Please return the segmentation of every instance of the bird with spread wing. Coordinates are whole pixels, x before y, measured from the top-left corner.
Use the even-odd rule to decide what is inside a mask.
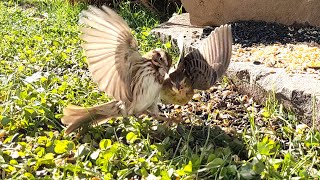
[[[169,74],[169,78],[166,78],[160,93],[161,101],[166,104],[173,104],[184,105],[192,99],[196,89],[201,90],[207,90],[214,85],[214,84],[226,71],[230,63],[232,52],[232,38],[231,25],[223,25],[216,28],[202,43],[200,47],[190,52],[184,57],[184,48],[182,36],[178,37],[178,46],[180,50],[180,59],[175,70]]]
[[[91,107],[82,107],[70,105],[63,109],[63,116],[61,120],[67,127],[64,134],[68,134],[81,127],[85,127],[89,125],[98,125],[104,123],[110,118],[122,116],[139,115],[143,113],[149,114],[159,119],[159,110],[157,105],[160,101],[159,95],[165,76],[168,72],[171,66],[172,60],[170,55],[162,49],[154,49],[142,56],[138,50],[138,43],[133,36],[129,27],[122,17],[108,7],[104,6],[100,9],[90,5],[88,9],[83,11],[81,20],[87,27],[80,28],[82,32],[81,39],[85,41],[83,45],[87,58],[89,69],[92,75],[93,80],[98,84],[100,90],[105,91],[107,95],[112,96],[115,100],[104,104]]]

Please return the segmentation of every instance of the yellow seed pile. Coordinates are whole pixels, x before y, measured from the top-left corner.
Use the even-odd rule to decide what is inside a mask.
[[[234,61],[251,62],[257,61],[269,67],[285,68],[288,73],[305,73],[320,74],[320,45],[313,43],[298,43],[296,44],[289,44],[281,45],[283,44],[263,45],[263,44],[250,47],[241,47],[241,45],[237,44],[234,46],[233,57],[232,57]]]

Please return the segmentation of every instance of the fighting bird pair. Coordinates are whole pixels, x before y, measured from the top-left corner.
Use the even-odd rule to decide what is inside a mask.
[[[63,116],[61,120],[67,127],[64,134],[68,134],[81,127],[103,124],[111,118],[123,116],[139,115],[144,113],[153,116],[154,118],[163,119],[159,114],[158,102],[184,105],[191,99],[194,93],[195,89],[202,90],[206,90],[213,86],[217,79],[223,75],[229,66],[232,50],[232,34],[230,25],[223,25],[215,29],[207,38],[199,48],[184,55],[184,50],[183,39],[179,37],[178,44],[180,51],[180,58],[176,68],[168,75],[172,62],[171,56],[162,49],[158,48],[151,51],[142,56],[138,50],[138,43],[133,36],[127,23],[118,14],[108,7],[104,6],[100,9],[93,6],[89,6],[88,10],[83,10],[81,20],[87,26],[81,29],[82,33],[81,37],[85,42],[83,46],[93,80],[98,84],[100,90],[105,91],[108,96],[112,96],[114,100],[104,104],[91,107],[81,107],[72,105],[68,105],[63,112]]]

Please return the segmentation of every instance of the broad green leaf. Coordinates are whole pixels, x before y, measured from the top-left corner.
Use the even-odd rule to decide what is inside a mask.
[[[106,149],[110,147],[111,147],[112,143],[113,142],[109,139],[102,139],[99,144],[100,149]]]
[[[6,167],[6,171],[11,172],[15,172],[16,170],[17,169],[13,166],[9,165]]]
[[[10,121],[11,120],[7,117],[5,116],[1,116],[0,114],[0,121],[2,126],[6,126]]]
[[[172,47],[171,42],[168,41],[165,45],[166,48],[169,49]]]
[[[54,149],[55,153],[60,154],[66,153],[68,151],[73,149],[75,145],[74,144],[74,143],[67,140],[56,140],[55,143]]]
[[[205,166],[208,168],[217,168],[223,165],[224,164],[224,160],[220,158],[215,158],[217,159],[214,159]]]
[[[192,171],[192,163],[190,160],[189,163],[183,168],[184,172],[189,173],[193,172]]]
[[[46,152],[45,153],[45,148],[41,147],[37,147],[35,150],[35,154],[36,153],[38,157],[43,157]]]
[[[145,177],[149,176],[148,175],[148,172],[147,171],[143,166],[140,170],[141,175]]]
[[[126,135],[126,139],[128,143],[134,143],[138,138],[138,137],[135,133],[131,132],[130,132]]]
[[[161,177],[162,180],[171,180],[171,179],[168,172],[166,170],[162,170],[160,173]]]
[[[18,161],[14,159],[11,159],[9,163],[11,165],[17,165],[18,163]]]
[[[107,161],[109,161],[114,155],[115,154],[111,151],[109,151],[105,153],[104,154],[103,158]]]
[[[240,173],[241,177],[243,177],[245,179],[254,179],[255,175],[256,175],[254,171],[253,172],[253,167],[251,163],[246,163],[245,165],[240,168]]]
[[[54,159],[54,154],[52,153],[48,153],[44,155],[46,156],[43,157],[43,159],[48,160]]]
[[[36,177],[32,176],[34,175],[28,172],[26,172],[26,174],[25,172],[23,176],[28,179],[34,179]]]
[[[42,146],[45,146],[49,140],[46,136],[41,136],[37,139],[37,143]]]
[[[231,165],[227,166],[227,174],[232,175],[236,175],[237,173],[237,166],[235,165]]]
[[[104,180],[112,180],[113,179],[113,175],[110,173],[106,173],[104,176]]]

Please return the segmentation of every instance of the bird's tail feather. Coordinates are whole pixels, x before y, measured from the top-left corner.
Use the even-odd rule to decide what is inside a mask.
[[[67,125],[67,127],[65,131],[65,135],[67,135],[79,128],[83,126],[93,125],[94,126],[102,124],[108,121],[110,118],[120,116],[121,114],[121,109],[118,101],[112,101],[101,105],[90,107],[83,107],[72,105],[68,105],[63,111],[63,116],[61,120],[63,124]]]

